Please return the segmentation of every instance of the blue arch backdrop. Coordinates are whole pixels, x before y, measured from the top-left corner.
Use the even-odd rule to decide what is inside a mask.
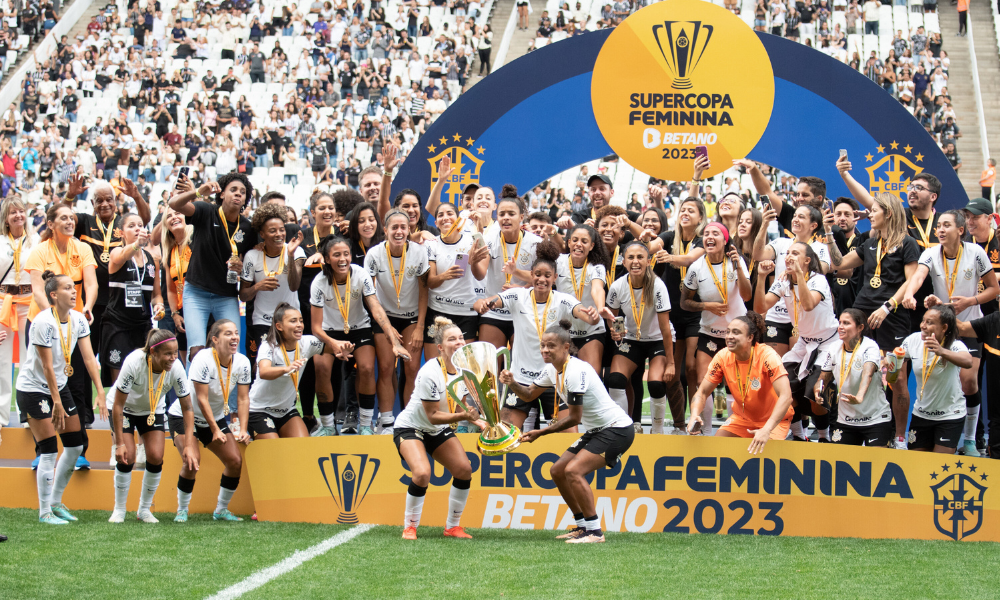
[[[504,66],[467,91],[440,116],[409,154],[393,182],[393,195],[408,187],[426,195],[436,178],[436,162],[447,152],[461,168],[461,175],[446,189],[442,200],[456,202],[464,185],[473,182],[499,189],[504,183],[513,183],[522,191],[569,168],[614,153],[598,127],[591,100],[591,84],[595,61],[612,30],[600,30],[564,40],[530,53]],[[913,116],[879,86],[841,62],[804,45],[765,33],[757,33],[770,61],[774,78],[774,104],[765,132],[747,157],[798,176],[815,175],[827,181],[829,198],[848,194],[835,166],[840,149],[847,149],[853,165],[852,176],[873,191],[890,191],[904,195],[905,184],[916,172],[927,171],[941,178],[943,190],[937,204],[940,210],[964,207],[969,200],[957,176],[936,143]]]

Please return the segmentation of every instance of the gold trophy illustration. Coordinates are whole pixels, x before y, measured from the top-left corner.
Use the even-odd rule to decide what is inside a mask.
[[[519,446],[520,431],[516,426],[501,421],[501,409],[506,391],[506,385],[501,393],[497,370],[497,357],[503,357],[505,369],[509,368],[510,353],[507,347],[499,350],[493,345],[487,342],[475,342],[459,348],[452,357],[452,363],[461,374],[463,379],[454,379],[448,386],[448,391],[465,409],[469,410],[455,388],[460,382],[464,382],[473,403],[489,426],[480,434],[477,447],[484,456],[494,456],[509,452]]]

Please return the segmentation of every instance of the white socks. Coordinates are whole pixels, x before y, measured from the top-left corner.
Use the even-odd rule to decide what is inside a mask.
[[[54,486],[51,496],[51,504],[61,504],[63,493],[73,473],[77,459],[82,454],[83,446],[81,446],[65,447],[62,455],[58,461],[55,471]]]
[[[624,388],[609,388],[608,391],[611,398],[628,414],[628,403],[626,391]]]
[[[532,407],[529,412],[522,426],[522,431],[530,431],[536,428],[536,425],[538,421],[538,411]]]
[[[43,516],[51,512],[50,504],[53,486],[55,465],[57,455],[53,453],[40,454],[40,459],[36,474],[36,481],[39,500],[39,517]]]
[[[420,521],[424,502],[424,496],[415,496],[408,492],[406,498],[404,517],[404,527],[417,527]]]
[[[829,439],[829,428],[827,427],[822,429],[817,428],[816,431],[819,440],[820,439]]]
[[[452,485],[450,490],[449,499],[449,512],[446,521],[446,528],[452,528],[458,526],[470,492],[470,488],[460,489]]]
[[[219,495],[217,501],[217,506],[214,513],[220,513],[228,509],[228,506],[235,492],[235,489],[228,489],[224,487],[220,487]]]
[[[143,478],[138,510],[141,511],[146,510],[150,510],[154,497],[161,479],[162,471],[153,473],[146,469]]]
[[[126,512],[126,506],[131,480],[131,471],[127,472],[123,472],[117,469],[114,470],[115,476],[115,511]]]
[[[321,413],[320,418],[321,425],[326,428],[335,428],[335,414],[323,415]]]
[[[394,423],[394,416],[391,411],[387,413],[380,413],[380,423],[383,428],[393,427]]]
[[[374,409],[370,409],[360,408],[359,427],[371,427]]]
[[[805,438],[805,433],[802,425],[802,421],[801,420],[797,421],[792,421],[790,425],[790,430],[793,436],[799,438]]]
[[[178,512],[188,510],[190,501],[192,496],[192,492],[184,492],[178,489]]]
[[[978,405],[974,407],[967,407],[967,415],[964,430],[964,439],[967,441],[975,441],[976,437],[976,430],[981,407]]]
[[[659,398],[652,398],[650,402],[651,404],[652,425],[650,433],[655,434],[663,434],[663,422],[666,410],[666,397],[661,397]]]

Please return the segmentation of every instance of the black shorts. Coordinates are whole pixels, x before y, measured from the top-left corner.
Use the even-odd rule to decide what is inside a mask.
[[[52,399],[50,394],[36,392],[16,391],[17,406],[22,414],[26,414],[32,418],[38,420],[52,419]],[[62,405],[67,416],[73,416],[78,414],[76,405],[69,390],[69,386],[65,385],[59,392]]]
[[[793,327],[792,323],[777,323],[766,319],[765,324],[766,325],[763,338],[763,342],[767,344],[789,344]]]
[[[571,453],[576,454],[581,450],[586,450],[591,453],[603,456],[608,467],[612,468],[619,462],[621,455],[625,453],[633,443],[635,432],[633,425],[623,427],[610,427],[596,431],[591,430],[585,433],[566,450]]]
[[[509,341],[514,335],[513,321],[506,321],[484,316],[480,316],[479,323],[480,328],[484,325],[490,325],[499,329]]]
[[[714,358],[717,353],[726,346],[725,339],[713,337],[703,333],[698,336],[697,350],[706,354]]]
[[[973,338],[963,337],[961,340],[967,347],[970,354],[973,358],[980,358],[982,355],[982,345],[977,338]]]
[[[539,414],[543,416],[547,420],[551,420],[555,413],[554,408],[554,404],[556,396],[553,388],[546,388],[538,398],[530,402],[526,402],[511,391],[508,394],[505,404],[506,408],[528,414],[533,407],[539,410]],[[568,410],[568,406],[562,401],[559,406],[560,411]]]
[[[910,318],[905,309],[900,309],[895,312],[890,312],[878,329],[873,330],[867,327],[865,328],[864,335],[874,340],[882,351],[888,354],[901,345],[905,338],[912,333],[910,326]],[[869,316],[874,310],[855,306]]]
[[[284,415],[279,417],[274,416],[270,413],[261,411],[249,413],[248,433],[255,438],[258,434],[279,433],[282,427],[293,418],[301,418],[297,409],[293,409]]]
[[[414,428],[394,428],[393,440],[399,452],[402,441],[411,440],[417,440],[422,442],[427,453],[433,455],[435,451],[449,439],[456,438],[454,431],[450,426],[436,434],[430,434]],[[399,457],[403,458],[401,452]]]
[[[572,340],[573,345],[578,349],[583,348],[587,344],[593,341],[598,341],[604,344],[605,342],[606,332],[599,332],[587,336],[579,337],[573,337]]]
[[[641,341],[625,339],[614,346],[614,354],[622,356],[628,359],[635,365],[640,365],[645,366],[646,360],[650,360],[657,356],[665,356],[665,352],[664,345],[662,340]]]
[[[171,433],[175,440],[177,436],[184,434],[184,418],[168,415],[168,425]],[[210,427],[199,427],[196,423],[195,428],[195,436],[202,445],[206,447],[213,441],[213,436]],[[230,433],[229,426],[224,418],[215,422],[223,433]]]
[[[387,314],[390,324],[401,336],[406,328],[417,323],[419,318],[416,316],[407,318],[391,316]],[[373,317],[371,320],[372,329],[375,334],[383,334],[385,333]]]
[[[694,313],[674,308],[670,313],[670,320],[673,325],[676,339],[680,340],[699,336],[700,328],[700,313]]]
[[[109,319],[106,315],[102,323],[100,346],[100,364],[102,369],[111,369],[120,370],[123,362],[128,355],[138,348],[144,347],[147,335],[151,327],[151,323],[147,322],[142,325],[126,325],[120,324],[113,319]]]
[[[856,426],[834,423],[831,427],[831,442],[840,444],[857,446],[880,447],[890,447],[893,441],[895,429],[893,421],[865,426]]]
[[[428,331],[433,324],[436,317],[441,316],[450,320],[461,329],[464,339],[469,340],[475,340],[478,336],[478,331],[480,318],[478,314],[468,315],[453,315],[439,312],[428,308],[425,319],[424,344],[435,344],[435,341]]]
[[[153,426],[148,425],[148,415],[133,415],[124,411],[123,416],[123,434],[131,435],[133,432],[137,432],[141,436],[153,431],[165,431],[165,417],[164,413],[156,413]]]
[[[358,329],[353,328],[346,334],[342,330],[324,330],[328,336],[337,341],[347,341],[353,344],[356,349],[365,346],[374,346],[374,339],[373,330],[370,326],[366,328]]]
[[[932,421],[913,415],[910,422],[907,441],[909,449],[922,449],[933,450],[934,446],[938,445],[949,448],[957,448],[966,420],[965,416],[955,419],[936,421]]]

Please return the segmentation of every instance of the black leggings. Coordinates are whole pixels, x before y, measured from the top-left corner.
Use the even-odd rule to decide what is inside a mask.
[[[485,68],[487,76],[490,72],[490,63],[491,47],[486,49],[479,49],[480,66],[479,75],[483,75],[483,69]]]
[[[958,11],[959,19],[959,34],[967,33],[968,27],[967,21],[968,17],[968,11]]]

